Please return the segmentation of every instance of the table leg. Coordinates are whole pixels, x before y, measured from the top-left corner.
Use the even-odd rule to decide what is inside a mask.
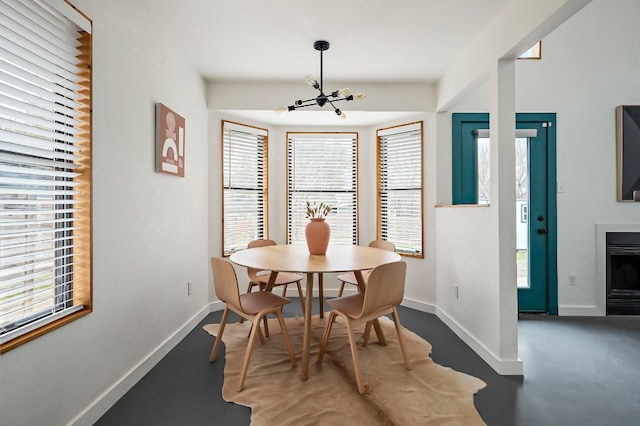
[[[313,287],[313,273],[307,273],[306,286],[306,302],[304,316],[303,352],[302,356],[301,375],[301,380],[305,382],[308,378],[310,351],[310,341],[311,327],[312,309]]]
[[[323,273],[318,273],[318,277],[319,297],[319,316],[320,318],[324,318],[324,309],[323,282]]]
[[[269,276],[265,290],[270,292],[272,291],[277,278],[278,272],[276,271],[271,271],[270,275]]]
[[[378,319],[376,319],[371,321],[377,336],[378,342],[381,345],[386,347],[387,343],[382,330],[379,323]],[[358,284],[358,292],[364,292],[366,287],[364,283],[364,279],[361,271],[354,271],[355,278]]]

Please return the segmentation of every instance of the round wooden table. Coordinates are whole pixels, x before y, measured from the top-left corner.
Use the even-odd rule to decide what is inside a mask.
[[[248,249],[236,252],[230,256],[230,260],[237,265],[271,271],[266,290],[271,291],[278,272],[306,273],[306,294],[304,318],[304,329],[301,380],[306,381],[308,378],[310,343],[311,317],[314,278],[314,274],[319,274],[321,280],[322,273],[339,273],[353,271],[358,283],[358,291],[364,291],[364,281],[361,271],[373,268],[380,265],[401,260],[400,255],[390,251],[371,247],[348,245],[330,245],[325,255],[310,255],[306,245],[274,245]],[[380,343],[385,346],[386,342],[376,319],[373,324]]]

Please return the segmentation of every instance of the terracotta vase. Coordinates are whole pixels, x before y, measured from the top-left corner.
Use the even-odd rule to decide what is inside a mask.
[[[305,229],[305,235],[309,252],[312,255],[325,255],[327,249],[330,237],[330,228],[329,224],[325,222],[325,218],[311,218]]]

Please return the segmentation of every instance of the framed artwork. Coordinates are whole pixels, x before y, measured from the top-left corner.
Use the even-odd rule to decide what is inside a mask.
[[[617,201],[640,201],[640,106],[626,106],[620,105],[616,109],[617,153],[616,151],[617,163]]]
[[[184,177],[185,155],[185,119],[161,103],[157,103],[155,108],[156,122],[156,172],[168,174],[181,177]]]

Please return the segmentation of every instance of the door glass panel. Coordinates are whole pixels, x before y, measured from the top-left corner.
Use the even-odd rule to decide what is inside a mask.
[[[489,204],[490,200],[490,138],[476,138],[477,146],[477,183],[478,187],[477,200],[477,204]]]
[[[528,198],[529,179],[528,164],[528,138],[516,138],[515,153],[515,157],[516,165],[515,169],[516,187],[516,228],[517,232],[516,247],[517,273],[517,288],[530,288],[528,269],[529,271],[528,256],[529,228],[528,223],[529,219]]]
[[[516,188],[516,236],[517,288],[530,288],[528,259],[529,237],[529,228],[528,223],[529,219],[528,200],[529,195],[528,138],[515,138],[515,156],[516,166],[515,170]],[[490,138],[477,138],[477,196],[478,204],[488,204],[490,200]]]

